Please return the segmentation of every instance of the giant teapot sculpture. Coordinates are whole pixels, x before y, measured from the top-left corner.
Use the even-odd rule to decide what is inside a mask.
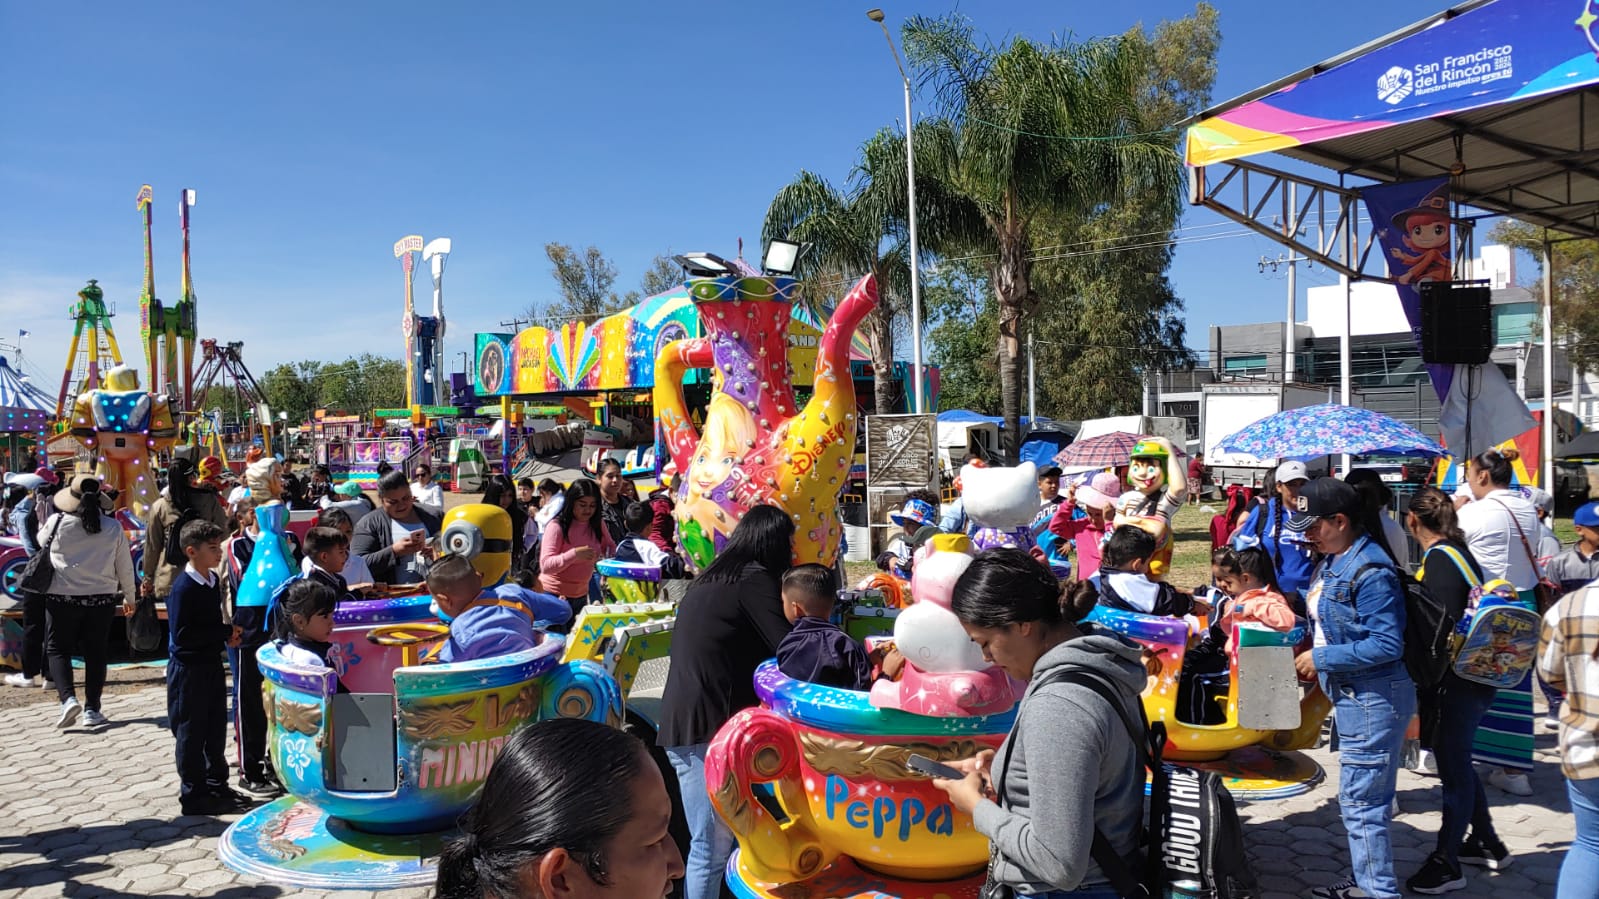
[[[831,564],[838,554],[841,530],[836,508],[854,452],[857,421],[854,386],[849,371],[848,350],[855,328],[878,301],[875,279],[869,275],[855,285],[825,327],[817,353],[813,397],[803,409],[795,403],[788,363],[788,339],[791,308],[798,284],[793,278],[727,276],[691,281],[689,291],[699,313],[702,337],[668,343],[657,357],[654,396],[661,441],[669,455],[679,539],[694,570],[704,570],[747,510],[762,503],[783,508],[795,522],[794,561]],[[689,368],[712,368],[714,387],[702,431],[693,427],[684,397],[683,378]]]

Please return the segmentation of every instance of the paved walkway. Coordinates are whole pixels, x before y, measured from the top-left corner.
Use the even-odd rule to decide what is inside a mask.
[[[114,721],[103,733],[54,730],[55,704],[47,701],[0,713],[0,898],[59,896],[203,896],[236,897],[316,896],[325,894],[264,884],[226,869],[216,857],[217,839],[231,820],[178,816],[172,739],[165,727],[163,690],[151,689],[107,699],[105,711]],[[1290,800],[1241,806],[1252,856],[1267,899],[1303,896],[1309,888],[1340,878],[1348,868],[1346,841],[1336,812],[1336,756],[1319,750],[1311,754],[1330,769],[1328,780],[1310,794]],[[1489,787],[1496,823],[1516,857],[1511,869],[1497,874],[1469,870],[1469,888],[1456,896],[1552,896],[1558,868],[1573,829],[1550,735],[1539,734],[1539,765],[1532,778],[1535,796],[1518,800]],[[1393,831],[1401,878],[1417,869],[1429,850],[1439,822],[1437,779],[1402,773],[1399,795],[1402,811]],[[383,897],[424,897],[429,890],[383,891]],[[349,897],[358,893],[339,892],[326,895]]]

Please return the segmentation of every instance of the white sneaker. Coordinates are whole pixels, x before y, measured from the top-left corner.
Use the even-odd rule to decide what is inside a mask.
[[[1529,780],[1525,773],[1497,769],[1490,774],[1488,778],[1489,783],[1507,793],[1518,796],[1526,797],[1534,795]]]
[[[109,723],[109,719],[98,710],[86,710],[83,714],[83,722],[86,727],[96,727],[103,726]]]
[[[1561,723],[1558,712],[1557,711],[1549,713],[1545,716],[1542,722],[1544,729],[1551,731],[1558,731]]]
[[[69,697],[62,703],[60,715],[56,724],[58,729],[64,729],[73,725],[78,719],[82,711],[81,705],[75,697]]]
[[[37,686],[43,683],[43,676],[37,676],[30,678],[20,672],[4,676],[4,682],[7,686],[20,688],[25,687]]]
[[[1437,768],[1435,756],[1431,750],[1419,749],[1414,766],[1409,769],[1417,774],[1437,774]]]
[[[1312,888],[1309,894],[1314,899],[1369,899],[1369,894],[1355,884],[1352,878],[1327,886]]]

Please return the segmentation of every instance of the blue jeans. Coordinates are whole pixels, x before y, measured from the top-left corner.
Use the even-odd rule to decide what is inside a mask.
[[[1493,702],[1497,691],[1447,674],[1438,699],[1438,718],[1432,739],[1432,745],[1443,794],[1442,824],[1437,837],[1436,852],[1458,866],[1459,847],[1468,827],[1478,838],[1497,842],[1484,789],[1472,763],[1472,739],[1484,715]]]
[[[725,876],[726,867],[735,845],[733,834],[716,812],[710,800],[704,773],[704,766],[709,743],[664,748],[677,775],[687,823],[692,835],[690,850],[685,862],[683,889],[685,899],[718,899]]]
[[[1569,799],[1575,823],[1575,835],[1560,869],[1556,895],[1557,899],[1585,899],[1599,895],[1599,779],[1567,780]]]
[[[1389,830],[1405,732],[1416,705],[1414,685],[1402,670],[1398,678],[1346,682],[1333,686],[1334,714],[1340,740],[1340,812],[1348,836],[1353,876],[1360,888],[1374,899],[1398,899],[1401,895],[1396,878]]]

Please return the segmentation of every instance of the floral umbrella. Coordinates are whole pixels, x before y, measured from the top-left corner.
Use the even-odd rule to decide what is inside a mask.
[[[1440,456],[1448,454],[1445,449],[1407,424],[1378,412],[1339,404],[1320,404],[1287,410],[1266,417],[1219,441],[1215,449],[1220,452],[1243,453],[1266,459],[1274,458],[1303,460],[1336,454],[1414,456]]]
[[[1087,468],[1101,469],[1128,464],[1134,446],[1140,441],[1148,438],[1142,435],[1125,432],[1112,432],[1071,443],[1052,458],[1060,467],[1080,469]],[[1176,450],[1179,456],[1186,455],[1180,450]]]

